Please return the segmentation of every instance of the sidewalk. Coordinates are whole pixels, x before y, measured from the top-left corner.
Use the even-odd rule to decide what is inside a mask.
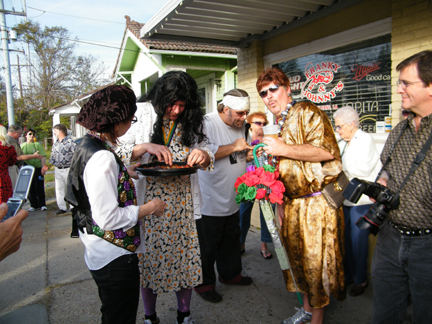
[[[84,262],[84,247],[80,240],[70,238],[71,224],[71,214],[48,217],[46,212],[34,211],[23,223],[24,235],[20,250],[0,263],[0,324],[41,323],[100,323],[100,303],[96,287]],[[223,301],[215,305],[204,301],[194,292],[192,297],[191,312],[198,324],[237,323],[277,323],[296,312],[294,307],[300,307],[295,293],[290,293],[286,291],[282,274],[276,257],[266,261],[260,254],[260,230],[251,227],[246,244],[246,252],[242,257],[244,274],[253,278],[255,284],[245,287],[224,285],[218,282],[216,290],[223,295]],[[347,296],[345,302],[337,302],[334,298],[326,310],[324,324],[370,323],[372,316],[372,289],[371,284],[363,295],[356,297]],[[162,324],[175,323],[177,306],[174,292],[158,296],[157,312]],[[141,323],[144,316],[143,306],[140,301],[136,323]],[[55,201],[47,202],[48,208],[56,208]],[[275,254],[271,243],[270,250]]]

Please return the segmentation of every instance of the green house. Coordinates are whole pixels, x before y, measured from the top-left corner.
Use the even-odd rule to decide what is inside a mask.
[[[158,78],[168,71],[175,70],[182,70],[191,75],[196,80],[204,105],[205,113],[216,111],[217,103],[223,98],[223,93],[237,86],[237,48],[233,47],[215,45],[195,44],[174,41],[152,40],[146,40],[140,39],[140,31],[144,24],[131,20],[129,16],[125,16],[126,20],[126,26],[121,46],[112,78],[116,84],[124,84],[130,86],[138,97],[146,93]]]

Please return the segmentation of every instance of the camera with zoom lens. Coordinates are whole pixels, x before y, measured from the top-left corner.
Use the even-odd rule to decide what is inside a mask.
[[[376,235],[387,216],[390,210],[397,209],[399,206],[399,196],[397,196],[386,187],[378,183],[361,180],[357,178],[353,178],[348,185],[343,194],[344,197],[351,202],[357,203],[363,193],[376,201],[364,216],[360,217],[355,224],[361,229],[368,229],[372,234]]]

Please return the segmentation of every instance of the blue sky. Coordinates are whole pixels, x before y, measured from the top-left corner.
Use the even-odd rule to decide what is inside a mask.
[[[168,0],[146,0],[142,1],[130,0],[115,1],[111,0],[76,0],[70,1],[60,0],[56,1],[48,0],[26,0],[28,19],[39,22],[41,26],[61,26],[67,28],[71,34],[71,38],[76,38],[84,42],[102,44],[109,47],[90,45],[80,43],[76,54],[90,54],[98,58],[98,62],[103,62],[107,67],[107,76],[112,74],[125,28],[125,15],[130,15],[131,19],[142,23],[146,22],[169,2]],[[9,10],[22,11],[23,5],[21,0],[4,0],[4,9]],[[12,27],[21,21],[24,17],[10,15],[6,15],[7,26]],[[9,49],[26,49],[25,45],[18,43],[10,43]],[[16,64],[17,53],[10,52],[11,64]],[[20,57],[20,64],[24,63],[24,57]],[[12,68],[12,74],[16,74],[16,69]],[[0,61],[3,66],[3,55]]]

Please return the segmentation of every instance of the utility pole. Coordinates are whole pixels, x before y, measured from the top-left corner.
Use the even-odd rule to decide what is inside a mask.
[[[11,80],[11,75],[9,53],[9,49],[8,45],[9,41],[9,31],[7,30],[5,14],[21,15],[22,16],[27,14],[24,12],[19,12],[4,10],[4,4],[3,0],[0,0],[0,26],[2,45],[4,57],[4,62],[5,66],[4,68],[5,72],[6,94],[7,105],[8,119],[8,125],[15,125],[15,121],[13,105],[12,85]]]
[[[6,93],[7,108],[8,116],[8,125],[15,125],[12,90],[11,77],[10,63],[9,56],[9,50],[8,43],[9,39],[8,32],[6,25],[6,20],[4,10],[4,5],[3,0],[0,0],[0,10],[1,8],[0,17],[0,25],[2,44],[4,59],[5,68],[4,66],[5,73]]]

